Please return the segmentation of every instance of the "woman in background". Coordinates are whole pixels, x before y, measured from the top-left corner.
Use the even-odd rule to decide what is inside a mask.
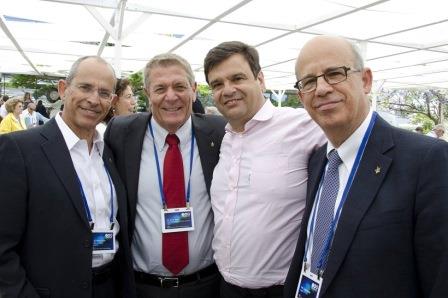
[[[111,108],[109,112],[105,117],[101,123],[97,125],[97,129],[102,135],[104,132],[107,124],[113,116],[129,115],[135,113],[135,109],[136,103],[130,82],[127,78],[124,79],[118,79],[117,82],[115,92],[117,98],[112,101]]]
[[[23,101],[19,98],[11,98],[6,101],[4,105],[8,113],[4,119],[0,123],[0,134],[8,133],[15,131],[24,130],[26,127],[22,120],[20,116],[22,112],[23,108]]]

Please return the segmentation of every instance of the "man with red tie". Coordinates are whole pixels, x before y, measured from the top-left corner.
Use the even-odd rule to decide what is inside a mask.
[[[162,54],[154,57],[147,64],[144,71],[145,91],[151,103],[151,113],[143,113],[112,119],[105,134],[105,140],[111,147],[115,155],[118,169],[127,188],[130,207],[130,235],[132,243],[133,263],[139,297],[160,298],[183,297],[206,298],[217,297],[220,276],[214,263],[211,245],[213,233],[213,217],[209,194],[213,170],[218,161],[220,145],[224,134],[225,120],[220,116],[192,114],[192,105],[195,99],[196,84],[191,67],[186,60],[176,54]]]

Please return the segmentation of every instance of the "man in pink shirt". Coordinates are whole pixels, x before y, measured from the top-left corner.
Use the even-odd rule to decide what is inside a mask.
[[[209,51],[204,62],[205,76],[213,92],[215,105],[228,121],[226,133],[221,146],[220,160],[214,171],[211,193],[215,224],[213,245],[215,260],[224,279],[221,283],[221,297],[283,297],[283,286],[298,236],[305,203],[308,159],[312,152],[326,141],[322,132],[303,109],[277,108],[264,98],[265,83],[256,49],[243,43],[234,41],[222,43]]]

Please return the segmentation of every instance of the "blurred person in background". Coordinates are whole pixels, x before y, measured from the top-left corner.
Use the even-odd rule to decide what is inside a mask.
[[[97,125],[97,130],[103,135],[105,131],[107,123],[109,122],[112,117],[122,115],[129,115],[135,113],[136,102],[129,79],[118,79],[116,85],[115,92],[116,96],[111,105],[111,109],[102,122]]]
[[[26,109],[21,113],[21,117],[26,126],[26,128],[30,128],[35,127],[39,125],[39,123],[43,123],[47,122],[50,118],[45,117],[38,112],[36,110],[36,105],[34,102],[30,102],[32,103],[29,103]]]
[[[427,137],[428,136],[435,138],[440,139],[443,137],[445,130],[444,126],[441,124],[436,124],[431,131],[427,133]]]
[[[47,118],[51,118],[49,116],[46,108],[43,104],[42,100],[38,100],[35,111],[39,113],[43,116]]]
[[[25,109],[27,108],[28,104],[34,102],[33,98],[31,97],[31,93],[29,92],[25,92],[23,99],[23,105]]]
[[[0,134],[2,134],[26,129],[26,125],[22,120],[20,116],[22,111],[23,105],[23,101],[19,98],[12,98],[8,99],[4,105],[8,114],[6,116],[0,124]]]
[[[8,113],[6,110],[6,107],[4,103],[9,99],[9,96],[5,95],[3,95],[0,101],[0,121],[5,118]]]

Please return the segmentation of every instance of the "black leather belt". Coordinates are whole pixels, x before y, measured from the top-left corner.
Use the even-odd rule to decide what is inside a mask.
[[[195,273],[187,275],[175,276],[159,276],[137,271],[134,271],[136,282],[141,283],[157,286],[163,288],[167,288],[178,287],[184,284],[199,281],[199,280],[210,276],[217,273],[218,271],[216,264],[213,264],[200,270]]]
[[[92,269],[93,284],[101,284],[109,280],[113,275],[114,262],[113,261],[109,263]]]
[[[260,297],[269,297],[273,296],[277,297],[279,296],[283,296],[283,292],[284,286],[282,285],[275,285],[268,287],[256,289],[243,288],[229,283],[224,280],[223,281],[223,286],[226,287],[232,288],[232,291],[234,291],[238,292],[241,296],[242,297],[253,297],[251,296]]]

